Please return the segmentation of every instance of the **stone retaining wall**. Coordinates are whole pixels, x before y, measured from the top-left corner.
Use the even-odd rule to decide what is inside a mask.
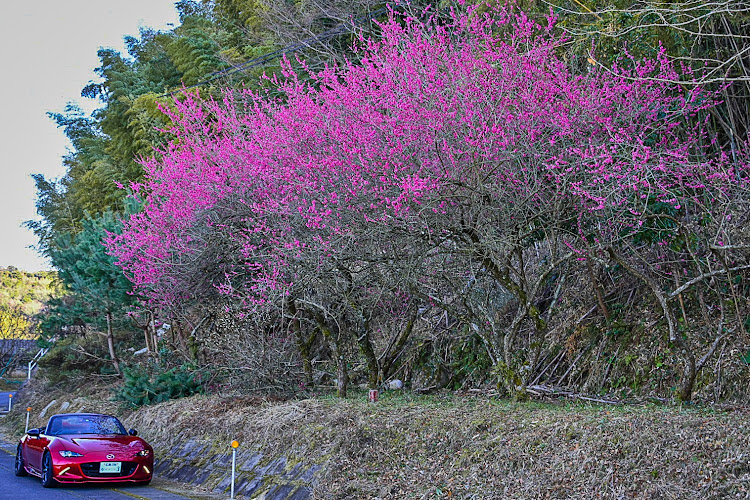
[[[270,500],[305,500],[311,497],[313,486],[321,469],[321,465],[304,463],[282,456],[278,457],[266,456],[256,451],[239,449],[236,458],[235,494],[246,498]],[[157,459],[154,472],[161,477],[206,487],[220,494],[229,494],[231,485],[231,469],[232,455],[231,451],[217,452],[214,443],[189,439],[168,449],[161,449],[156,442],[155,451]]]

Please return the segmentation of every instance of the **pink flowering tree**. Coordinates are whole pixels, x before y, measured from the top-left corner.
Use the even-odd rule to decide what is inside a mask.
[[[237,315],[272,311],[292,331],[304,359],[320,334],[331,348],[344,393],[351,345],[359,346],[372,387],[387,377],[397,350],[405,346],[419,310],[443,309],[478,333],[508,390],[522,394],[555,321],[562,317],[555,307],[565,292],[564,276],[612,259],[641,279],[623,255],[654,254],[650,245],[631,245],[660,215],[655,206],[687,207],[688,200],[728,192],[746,179],[746,171],[724,158],[708,159],[702,153],[703,129],[685,125],[712,102],[700,89],[684,91],[666,84],[673,69],[664,61],[627,61],[610,73],[575,74],[558,54],[561,41],[550,34],[554,19],[544,28],[514,10],[489,8],[454,14],[449,23],[393,18],[382,25],[381,38],[358,40],[359,61],[303,75],[287,69],[285,81],[273,81],[275,92],[228,91],[222,101],[202,100],[188,93],[171,114],[173,139],[168,148],[146,163],[147,181],[132,188],[145,209],[125,223],[123,234],[111,238],[110,248],[142,294],[165,309],[197,297],[222,298]],[[378,325],[391,324],[397,314],[396,336],[378,338]],[[691,205],[693,210],[711,210],[707,203]]]

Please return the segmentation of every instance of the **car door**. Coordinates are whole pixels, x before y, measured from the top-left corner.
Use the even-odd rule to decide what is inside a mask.
[[[27,466],[29,466],[38,472],[41,471],[41,463],[43,452],[48,446],[51,438],[44,434],[45,430],[43,427],[38,437],[28,436],[26,442],[24,458]]]

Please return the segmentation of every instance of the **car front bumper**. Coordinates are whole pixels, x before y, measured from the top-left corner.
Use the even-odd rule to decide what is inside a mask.
[[[122,462],[121,474],[103,474],[98,472],[98,466],[99,462],[86,462],[82,463],[70,461],[63,461],[53,464],[54,479],[61,483],[85,483],[134,482],[142,482],[151,480],[153,473],[153,460],[145,460],[141,461]]]

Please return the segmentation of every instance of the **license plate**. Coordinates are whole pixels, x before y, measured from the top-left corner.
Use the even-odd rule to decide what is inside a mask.
[[[121,473],[121,462],[101,462],[99,472],[102,473]]]

